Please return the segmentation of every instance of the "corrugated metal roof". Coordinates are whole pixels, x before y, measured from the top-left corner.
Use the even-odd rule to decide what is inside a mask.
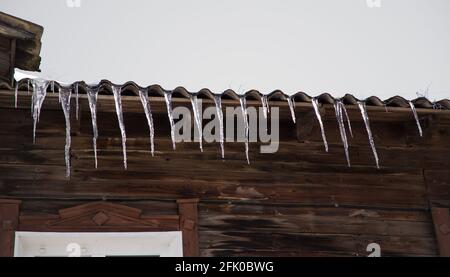
[[[264,94],[256,90],[252,90],[248,91],[243,94],[239,94],[230,89],[220,93],[215,93],[208,89],[202,89],[197,92],[191,92],[180,86],[172,90],[168,90],[156,84],[145,87],[140,86],[133,81],[129,81],[121,85],[123,95],[138,96],[140,90],[147,90],[150,96],[164,96],[164,92],[172,92],[174,98],[179,97],[184,98],[188,98],[192,95],[196,95],[200,98],[214,99],[214,95],[220,95],[224,99],[232,99],[237,100],[244,95],[248,99],[260,100],[264,95],[271,101],[285,101],[290,97],[297,102],[301,102],[310,103],[312,98],[317,98],[320,103],[325,104],[333,104],[336,98],[327,92],[314,97],[309,95],[305,92],[299,92],[289,95],[280,90],[276,90],[268,94]],[[360,101],[365,102],[367,106],[394,107],[410,108],[408,100],[400,96],[394,96],[387,99],[383,100],[376,96],[372,96],[365,99],[359,99],[349,93],[341,98],[346,105],[355,105]],[[450,110],[450,99],[444,99],[437,101],[431,101],[424,97],[419,97],[410,101],[416,106],[414,107],[428,109],[439,109]],[[117,85],[108,80],[102,80],[97,84],[87,84],[82,81],[73,83],[72,86],[79,86],[79,94],[85,94],[88,87],[95,87],[99,88],[99,94],[108,95],[112,95],[111,85]],[[28,79],[23,79],[19,81],[19,89],[26,90],[27,88]],[[8,83],[0,83],[0,89],[14,90]],[[60,84],[55,81],[56,89]]]

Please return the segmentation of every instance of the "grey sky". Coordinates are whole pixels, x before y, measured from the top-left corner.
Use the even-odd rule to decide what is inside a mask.
[[[431,84],[429,97],[433,99],[450,98],[450,0],[381,0],[381,8],[369,8],[365,0],[177,0],[146,1],[82,0],[80,8],[69,8],[65,0],[0,0],[0,10],[45,26],[41,67],[43,76],[67,82],[79,80],[93,82],[106,78],[118,83],[133,80],[142,85],[158,83],[169,90],[181,85],[194,92],[206,86],[217,93],[228,88],[244,91],[254,88],[266,93],[280,88],[287,93],[304,91],[312,95],[328,92],[336,96],[351,93],[359,97],[375,95],[385,98],[398,94],[415,99],[417,90],[424,90]]]

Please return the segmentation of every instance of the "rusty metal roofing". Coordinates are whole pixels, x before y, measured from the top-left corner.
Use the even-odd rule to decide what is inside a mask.
[[[317,98],[320,103],[325,104],[333,104],[336,98],[327,92],[314,97],[304,92],[299,92],[289,95],[280,90],[276,90],[268,94],[264,94],[256,90],[249,90],[243,94],[239,94],[230,89],[224,91],[220,93],[215,93],[208,89],[202,89],[197,92],[191,92],[180,86],[172,90],[167,90],[156,84],[145,87],[140,86],[133,81],[129,81],[121,85],[123,95],[138,96],[140,90],[147,90],[150,96],[164,96],[164,92],[172,92],[174,98],[178,97],[183,98],[188,98],[192,95],[196,95],[200,98],[213,99],[215,95],[220,95],[224,99],[232,99],[237,100],[244,95],[249,100],[260,100],[265,95],[269,101],[286,101],[289,97],[298,102],[310,103],[313,98]],[[345,105],[355,105],[360,101],[365,102],[367,106],[392,107],[398,107],[409,108],[409,100],[399,96],[394,96],[387,99],[383,100],[376,96],[372,96],[364,99],[359,99],[349,93],[341,98]],[[450,99],[444,99],[437,101],[431,101],[424,97],[419,97],[411,101],[416,108],[450,110]],[[99,95],[112,95],[111,85],[116,85],[108,80],[102,80],[97,84],[87,84],[82,81],[71,84],[73,87],[78,86],[79,94],[85,94],[88,87],[95,87],[99,89]],[[28,90],[28,79],[23,79],[19,81],[18,86],[20,90]],[[14,90],[8,83],[0,83],[0,89]],[[61,85],[55,81],[55,87],[57,88]]]

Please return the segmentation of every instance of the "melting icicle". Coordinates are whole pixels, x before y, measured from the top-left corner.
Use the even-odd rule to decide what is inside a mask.
[[[148,98],[148,94],[147,90],[139,90],[139,94],[144,110],[149,128],[150,135],[151,155],[154,156],[154,125],[153,120],[150,103]]]
[[[328,145],[326,137],[323,123],[319,109],[318,104],[318,100],[315,98],[312,99],[312,104],[317,118],[319,122],[320,127],[323,141],[326,153],[327,151],[328,153]]]
[[[69,178],[70,176],[71,169],[70,160],[71,138],[70,112],[71,88],[72,87],[66,87],[60,86],[59,91],[59,97],[63,111],[65,119],[66,127],[66,138],[65,153],[66,173],[66,177]]]
[[[18,96],[19,82],[21,81],[17,81],[16,83],[15,90],[15,107],[17,110],[18,102]]]
[[[410,100],[409,103],[409,104],[414,116],[414,118],[415,118],[419,133],[420,137],[424,136],[423,135],[422,129],[417,112],[417,111],[414,105]]]
[[[295,106],[295,101],[293,97],[291,96],[292,97],[288,97],[287,100],[290,110],[293,122],[296,123]]]
[[[29,95],[30,91],[30,79],[28,79],[27,82],[27,92]]]
[[[76,103],[76,120],[79,120],[79,85],[77,82],[75,85]]]
[[[98,137],[97,116],[97,107],[96,109],[98,93],[98,88],[92,88],[88,86],[87,89],[87,93],[89,105],[91,113],[91,117],[93,132],[93,146],[95,162],[95,168],[99,167],[98,166],[97,155],[97,141]]]
[[[175,129],[173,116],[172,111],[172,92],[166,91],[164,94],[167,110],[169,120],[171,129],[171,137],[173,148],[174,151],[176,149],[175,134]]]
[[[35,137],[37,124],[39,121],[41,108],[46,96],[47,90],[49,83],[48,81],[41,79],[34,79],[32,83],[33,87],[32,104],[33,129],[33,143],[35,143]]]
[[[194,118],[196,123],[197,129],[199,136],[199,144],[201,152],[203,152],[202,141],[203,137],[202,126],[202,122],[200,114],[198,107],[198,99],[196,95],[191,95],[190,98],[191,103],[194,115]]]
[[[219,129],[220,127],[219,134],[219,138],[221,150],[221,155],[223,160],[224,158],[224,138],[223,115],[222,108],[221,95],[215,95],[214,99],[215,103],[216,110],[218,121],[219,119]]]
[[[52,93],[55,93],[55,81],[52,80],[51,83],[51,87]]]
[[[265,119],[267,119],[269,112],[270,114],[270,109],[268,101],[267,95],[263,95],[261,96],[261,100],[263,111],[263,115]]]
[[[248,115],[245,96],[241,96],[239,100],[240,101],[241,109],[244,121],[245,129],[245,151],[246,155],[247,163],[250,164],[249,157],[249,130]]]
[[[116,112],[121,133],[122,140],[123,158],[124,168],[127,169],[127,162],[126,143],[126,134],[124,122],[123,117],[122,107],[121,96],[121,86],[113,85],[111,86],[114,97]]]
[[[339,102],[338,102],[341,107],[341,109],[346,118],[349,131],[350,134],[353,139],[353,134],[351,124],[351,122],[348,115],[345,105],[341,99]]]
[[[351,166],[349,156],[348,146],[348,142],[345,128],[342,107],[341,102],[340,100],[336,100],[334,104],[334,106],[336,117],[338,124],[340,132],[340,134],[344,147],[344,149],[347,161],[349,167]]]
[[[366,108],[365,103],[364,103],[360,101],[358,102],[358,106],[361,112],[361,114],[365,124],[366,130],[368,134],[369,142],[373,153],[377,168],[379,169],[379,161],[377,153],[375,146],[375,144],[371,130],[370,125],[370,123],[368,115]]]

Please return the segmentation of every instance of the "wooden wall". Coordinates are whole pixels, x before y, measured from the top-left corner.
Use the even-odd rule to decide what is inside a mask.
[[[65,134],[64,119],[56,95],[47,97],[38,127],[36,145],[32,144],[32,120],[30,114],[30,98],[24,91],[19,98],[19,109],[13,109],[14,93],[2,91],[0,95],[0,198],[22,199],[22,210],[27,214],[52,213],[63,207],[68,207],[93,200],[106,199],[142,208],[148,213],[174,212],[176,207],[172,200],[182,197],[199,197],[200,251],[203,256],[367,256],[366,247],[371,242],[380,243],[383,256],[436,256],[438,252],[430,210],[431,204],[450,208],[450,112],[431,110],[419,110],[425,138],[419,138],[412,112],[407,109],[368,108],[382,169],[376,170],[359,110],[349,106],[354,136],[350,141],[351,168],[347,167],[332,106],[323,108],[326,132],[330,145],[329,154],[324,151],[317,122],[310,116],[311,106],[302,104],[297,106],[298,127],[293,124],[285,103],[280,104],[281,136],[279,151],[273,154],[259,154],[259,144],[251,142],[250,165],[245,164],[244,143],[225,143],[226,161],[221,161],[219,143],[204,143],[204,153],[199,152],[198,143],[178,143],[176,152],[172,150],[164,102],[160,99],[152,99],[156,128],[156,155],[152,158],[149,152],[148,128],[138,99],[124,99],[125,120],[128,137],[128,170],[123,170],[121,143],[118,126],[110,96],[99,100],[99,168],[95,170],[91,141],[91,121],[86,99],[81,99],[81,117],[79,121],[72,119],[72,175],[69,181],[65,176],[64,152]],[[190,105],[184,101],[176,101],[175,105]],[[249,101],[249,105],[260,103]]]
[[[11,52],[11,39],[1,36],[0,37],[0,81],[5,81],[9,83],[11,82],[12,75],[11,74],[12,61]]]

